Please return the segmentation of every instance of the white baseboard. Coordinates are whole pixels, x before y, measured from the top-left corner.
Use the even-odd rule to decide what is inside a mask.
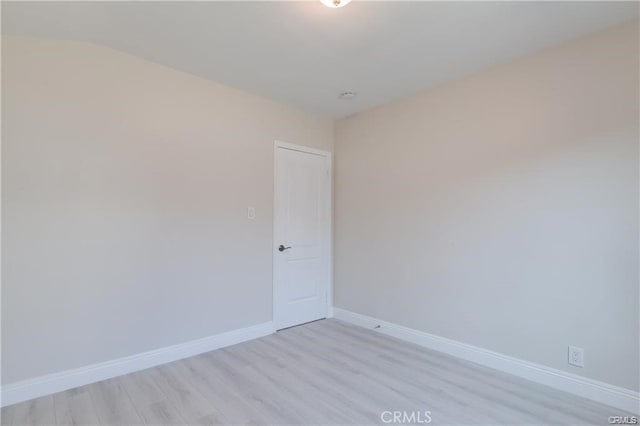
[[[1,407],[100,381],[171,362],[246,341],[272,334],[274,330],[272,321],[203,338],[126,357],[35,378],[2,386],[0,393]]]
[[[640,396],[638,392],[615,386],[509,356],[399,325],[334,307],[333,312],[335,318],[347,322],[437,351],[441,352],[536,382],[560,390],[605,404],[636,414],[640,413]]]

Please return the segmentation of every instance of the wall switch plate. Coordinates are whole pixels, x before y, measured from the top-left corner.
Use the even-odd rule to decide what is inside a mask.
[[[585,349],[573,346],[568,346],[568,363],[575,366],[580,367],[584,367],[584,350]]]
[[[255,219],[255,208],[253,207],[248,207],[247,212],[247,218],[251,220]]]

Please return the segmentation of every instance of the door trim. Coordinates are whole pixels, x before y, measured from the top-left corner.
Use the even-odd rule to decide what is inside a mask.
[[[275,139],[273,153],[273,213],[272,236],[272,319],[276,332],[278,326],[276,323],[276,297],[277,269],[276,265],[277,259],[276,244],[277,246],[276,224],[278,207],[276,196],[276,185],[278,181],[277,149],[286,149],[326,157],[328,161],[329,169],[329,188],[330,192],[329,201],[329,208],[330,212],[329,216],[328,255],[328,270],[329,276],[327,285],[326,308],[326,318],[333,317],[333,192],[333,156],[332,152],[276,140]]]

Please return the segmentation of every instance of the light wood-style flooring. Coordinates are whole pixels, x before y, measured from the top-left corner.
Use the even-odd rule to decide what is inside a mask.
[[[432,425],[607,425],[609,416],[628,413],[446,355],[335,320],[328,319],[288,329],[266,337],[157,367],[3,408],[2,425],[210,425],[219,424],[330,425],[381,424],[393,418],[393,411],[406,412],[407,420],[425,424],[430,417]]]

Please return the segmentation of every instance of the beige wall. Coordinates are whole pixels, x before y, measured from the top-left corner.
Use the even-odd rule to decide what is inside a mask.
[[[638,23],[618,27],[538,54],[338,122],[336,126],[335,263],[335,306],[638,391],[639,340],[638,271]],[[585,348],[585,367],[581,369],[567,365],[567,346],[571,344]]]
[[[333,121],[321,118],[115,51],[94,45],[48,39],[2,36],[3,159],[2,381],[7,383],[129,355],[272,320],[272,203],[273,143],[275,139],[331,150],[333,141]],[[246,220],[248,206],[256,206],[256,220]]]

